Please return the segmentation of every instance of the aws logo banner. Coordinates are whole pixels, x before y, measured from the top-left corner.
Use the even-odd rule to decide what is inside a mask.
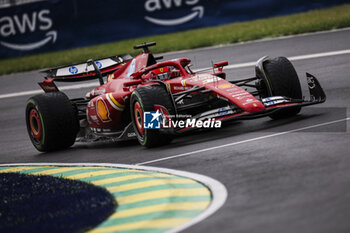
[[[19,54],[27,53],[32,51],[35,52],[56,43],[58,35],[58,32],[54,25],[54,21],[52,18],[52,14],[51,9],[46,8],[40,9],[28,9],[12,11],[11,8],[6,11],[6,9],[2,9],[0,16],[0,51],[1,49],[0,57],[4,58],[8,55],[16,54],[21,53]]]
[[[321,7],[348,2],[350,0],[338,0],[334,1],[324,0],[310,1],[296,1],[286,0],[284,5],[280,1],[262,0],[183,0],[129,0],[125,1],[109,0],[98,1],[94,0],[43,0],[41,1],[23,1],[25,4],[0,7],[0,59],[68,49],[88,46],[153,35],[182,31],[191,29],[221,25],[235,22],[253,20],[259,18],[295,13]],[[156,41],[160,43],[168,43],[165,41]],[[72,68],[71,73],[77,72]],[[121,52],[115,51],[116,55]]]
[[[144,19],[149,22],[156,25],[163,26],[175,26],[185,24],[190,22],[196,19],[201,19],[205,13],[205,9],[203,5],[201,5],[200,0],[145,0],[144,6],[146,13]]]

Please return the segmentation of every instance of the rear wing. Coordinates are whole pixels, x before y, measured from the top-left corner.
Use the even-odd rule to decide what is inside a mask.
[[[87,63],[74,64],[69,66],[65,66],[49,69],[40,72],[45,74],[45,78],[50,78],[54,81],[68,82],[83,81],[99,78],[99,75],[105,76],[114,72],[119,69],[120,66],[133,59],[132,55],[126,54],[122,54],[124,55],[120,55],[104,58],[94,61],[95,65],[88,61]],[[98,68],[96,71],[96,67]]]

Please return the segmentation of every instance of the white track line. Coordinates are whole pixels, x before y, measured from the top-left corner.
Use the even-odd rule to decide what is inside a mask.
[[[289,60],[294,61],[310,59],[326,57],[333,56],[348,54],[350,54],[350,48],[349,50],[345,50],[335,51],[320,53],[304,55],[288,57]],[[224,69],[227,70],[232,69],[249,67],[251,66],[255,66],[256,62],[246,62],[248,63],[235,64],[226,66]],[[204,67],[203,69],[205,69]],[[198,70],[200,70],[199,68]]]
[[[189,152],[171,156],[158,159],[154,160],[146,161],[144,162],[138,163],[135,165],[144,165],[163,161],[191,155],[199,153],[204,152],[210,151],[218,149],[237,145],[246,143],[265,139],[280,136],[287,134],[305,130],[318,127],[332,124],[350,120],[350,117],[342,119],[328,122],[327,122],[314,125],[300,128],[288,131],[272,134],[258,137],[245,140],[231,143],[213,147],[203,149]]]
[[[135,169],[165,173],[189,178],[197,181],[203,184],[208,187],[211,192],[212,196],[212,200],[208,208],[197,216],[184,224],[174,228],[168,231],[167,233],[176,233],[181,231],[193,225],[202,221],[217,211],[225,202],[227,198],[227,190],[223,184],[216,180],[210,177],[194,173],[183,171],[171,169],[154,167],[142,166],[131,165],[121,164],[99,163],[19,163],[15,164],[0,164],[1,167],[6,166],[86,166],[109,167]]]
[[[0,99],[10,98],[22,96],[34,95],[44,93],[44,91],[40,89],[38,90],[34,90],[21,92],[5,94],[0,95]],[[97,83],[91,83],[81,84],[75,85],[63,86],[58,89],[62,90],[71,90],[85,88],[90,88],[99,86],[99,83],[95,82]]]
[[[346,50],[332,51],[328,52],[311,54],[296,56],[289,57],[289,60],[294,61],[309,59],[326,57],[333,56],[348,54],[350,54],[350,49]],[[15,97],[33,95],[43,93],[43,91],[41,90],[30,90],[32,91],[27,91],[14,93],[4,94],[0,95],[0,99],[12,98]],[[96,81],[96,83],[92,83],[73,85],[61,87],[58,89],[63,90],[71,90],[85,88],[90,88],[98,86],[99,85]],[[256,62],[246,62],[248,63],[243,63],[230,65],[225,67],[226,70],[239,68],[243,68],[251,66],[255,66]],[[208,67],[204,68],[198,69],[196,70],[207,69],[211,67]]]

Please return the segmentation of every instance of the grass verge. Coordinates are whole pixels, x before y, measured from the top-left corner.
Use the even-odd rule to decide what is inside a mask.
[[[132,49],[134,45],[145,42],[154,41],[158,42],[157,46],[152,48],[153,53],[159,53],[180,50],[197,48],[216,45],[225,44],[289,35],[348,27],[350,26],[350,4],[346,4],[339,6],[286,16],[276,17],[245,22],[235,23],[227,25],[186,31],[182,32],[133,39],[87,47],[56,52],[42,54],[4,60],[0,60],[0,75],[31,70],[70,64],[85,61],[90,58],[98,58],[125,53],[129,53],[133,55],[137,52]]]

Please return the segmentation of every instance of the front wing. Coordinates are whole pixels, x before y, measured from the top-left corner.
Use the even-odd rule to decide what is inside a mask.
[[[226,107],[215,109],[196,115],[191,119],[201,120],[210,119],[215,120],[219,120],[223,122],[227,121],[240,120],[256,119],[257,118],[268,116],[279,110],[283,109],[299,107],[303,107],[322,103],[326,101],[326,95],[319,82],[312,74],[306,73],[307,78],[307,82],[310,95],[310,99],[294,99],[286,97],[280,96],[275,96],[267,98],[262,99],[261,102],[265,105],[265,110],[257,112],[252,113],[243,111],[243,110],[233,105],[229,105]],[[186,128],[181,128],[175,129],[175,132],[182,133],[195,129],[194,127],[188,127]]]

